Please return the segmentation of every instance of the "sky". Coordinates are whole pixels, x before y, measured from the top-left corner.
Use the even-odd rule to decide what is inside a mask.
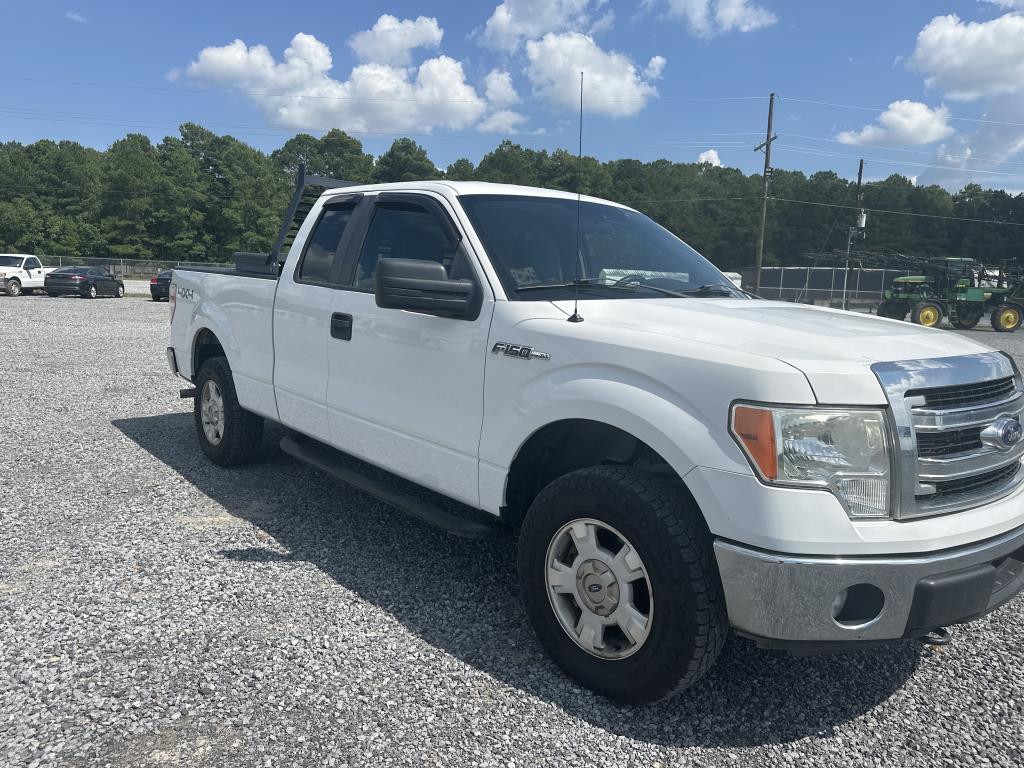
[[[301,130],[316,135],[338,127],[361,139],[367,150],[379,155],[398,134],[415,137],[441,169],[462,156],[476,162],[504,138],[538,149],[577,148],[580,71],[583,75],[584,153],[606,160],[626,157],[721,164],[759,173],[764,159],[753,147],[765,138],[769,93],[777,93],[773,166],[789,170],[831,170],[852,179],[863,156],[867,181],[897,173],[954,190],[973,180],[987,187],[1024,191],[1024,0],[803,0],[455,0],[306,3],[178,0],[174,3],[0,0],[0,142],[69,139],[101,149],[131,131],[159,140],[188,120],[270,151]]]

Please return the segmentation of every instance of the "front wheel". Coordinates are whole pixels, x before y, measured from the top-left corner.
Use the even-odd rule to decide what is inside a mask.
[[[123,298],[125,294],[125,289],[123,285],[119,284],[116,293],[116,298]]]
[[[12,279],[7,284],[7,291],[8,295],[12,297],[16,297],[21,296],[22,292],[22,288],[20,282],[16,279]]]
[[[233,466],[249,463],[258,455],[262,442],[264,426],[263,418],[244,409],[238,402],[230,367],[225,357],[214,357],[203,363],[195,380],[197,392],[194,402],[194,416],[199,442],[203,451],[213,462],[222,466]]]
[[[93,299],[97,298],[98,294],[97,289],[95,285],[90,285],[87,290],[86,294],[87,298]]]
[[[929,301],[922,301],[915,305],[911,314],[911,318],[913,323],[927,327],[936,327],[940,322],[943,315],[942,308],[937,303]]]
[[[1014,305],[1000,305],[992,312],[990,321],[994,330],[998,332],[1014,332],[1020,327],[1022,320],[1022,316],[1021,309]]]
[[[711,668],[726,638],[728,623],[711,541],[697,508],[685,490],[663,478],[628,467],[597,466],[570,473],[550,483],[531,505],[520,533],[518,568],[522,595],[527,612],[542,644],[567,674],[597,692],[617,700],[634,703],[656,701],[691,686]]]

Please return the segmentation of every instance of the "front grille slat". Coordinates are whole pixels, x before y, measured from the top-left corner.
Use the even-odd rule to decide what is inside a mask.
[[[1018,461],[998,469],[966,478],[935,483],[935,493],[928,496],[928,500],[948,499],[955,496],[966,496],[971,494],[1005,482],[1015,476],[1020,470],[1020,462]]]
[[[923,458],[942,457],[980,450],[983,446],[980,436],[983,427],[977,426],[963,429],[940,432],[917,432],[918,455]]]
[[[1006,377],[996,380],[970,384],[931,388],[922,390],[909,390],[904,397],[923,395],[925,399],[925,407],[939,409],[961,408],[989,403],[1004,399],[1013,393],[1016,388],[1014,377]]]

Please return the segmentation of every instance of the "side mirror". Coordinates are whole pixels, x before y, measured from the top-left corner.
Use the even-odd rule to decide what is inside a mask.
[[[474,319],[478,317],[483,296],[472,280],[450,280],[442,264],[430,261],[390,258],[383,258],[378,261],[375,279],[375,298],[377,306],[384,308],[401,309],[444,317]]]

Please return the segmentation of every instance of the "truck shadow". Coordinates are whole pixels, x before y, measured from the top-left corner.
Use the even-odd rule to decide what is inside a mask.
[[[117,429],[237,517],[251,522],[280,545],[221,551],[222,556],[249,568],[280,560],[309,562],[343,586],[385,610],[426,642],[512,687],[557,705],[569,714],[622,737],[668,746],[737,747],[787,743],[806,737],[830,736],[833,728],[867,713],[898,690],[916,670],[923,652],[918,644],[907,642],[852,654],[801,658],[762,650],[733,636],[707,679],[671,701],[642,707],[619,706],[589,692],[562,675],[537,642],[519,603],[512,538],[480,543],[456,539],[408,517],[289,458],[275,447],[282,432],[268,428],[266,459],[256,466],[227,470],[211,465],[195,445],[191,413],[114,420]]]

